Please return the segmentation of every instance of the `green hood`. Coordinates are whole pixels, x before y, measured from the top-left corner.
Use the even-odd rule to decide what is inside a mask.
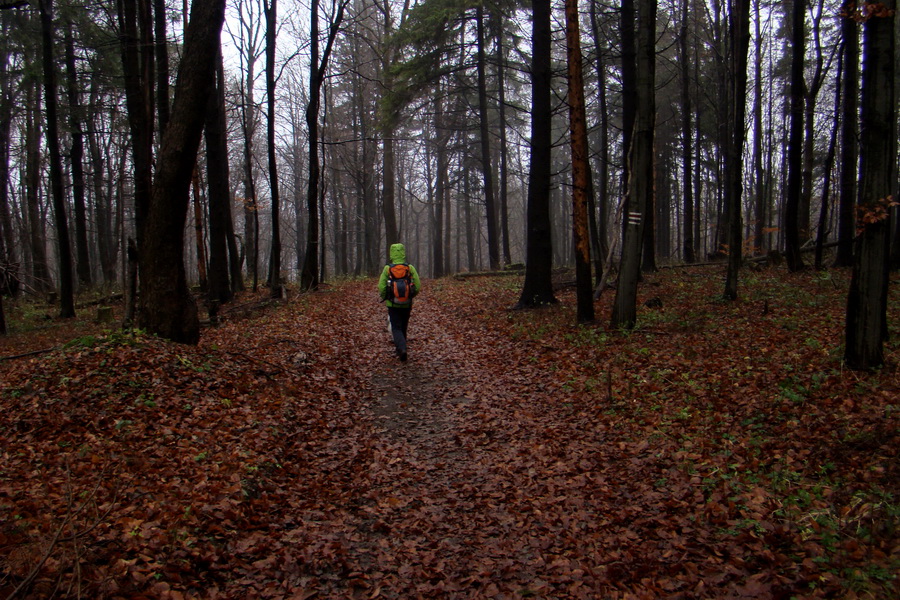
[[[406,255],[405,248],[403,244],[398,243],[390,246],[389,257],[390,255],[390,262],[395,264],[398,263],[406,263]]]

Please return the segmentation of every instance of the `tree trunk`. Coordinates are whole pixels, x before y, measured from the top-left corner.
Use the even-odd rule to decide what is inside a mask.
[[[320,176],[319,153],[319,129],[318,125],[321,90],[334,42],[342,22],[347,0],[341,0],[334,21],[330,24],[326,45],[322,53],[320,62],[319,47],[318,6],[319,0],[312,0],[311,7],[309,103],[306,113],[306,121],[309,133],[309,179],[307,192],[308,232],[306,253],[300,276],[300,285],[302,290],[307,291],[315,290],[319,283],[319,271],[318,258],[320,253],[318,222],[318,189]]]
[[[43,72],[47,128],[47,139],[50,167],[50,185],[57,239],[59,270],[60,318],[75,318],[74,289],[74,281],[72,265],[72,256],[65,202],[62,159],[59,138],[56,69],[53,55],[54,33],[52,18],[52,0],[40,0],[39,5],[41,19]]]
[[[166,0],[153,0],[155,52],[157,107],[158,125],[161,138],[168,124],[170,117],[169,95],[170,91],[169,80],[170,71],[169,66],[167,27]],[[186,13],[183,19],[187,19]]]
[[[683,260],[687,263],[692,263],[696,261],[693,228],[694,217],[693,206],[694,202],[692,181],[693,167],[692,107],[691,103],[688,44],[688,23],[690,2],[684,2],[679,33],[679,54],[681,66],[680,74],[681,78],[682,140],[683,219],[682,224],[683,237],[682,250]]]
[[[67,77],[67,93],[69,105],[69,124],[71,129],[72,141],[70,155],[72,194],[75,222],[76,252],[76,271],[80,285],[89,287],[92,283],[91,267],[90,263],[85,200],[84,153],[84,135],[82,127],[82,115],[71,21],[66,19],[64,35],[65,58]]]
[[[762,91],[763,87],[762,70],[763,57],[762,52],[763,41],[761,33],[760,12],[760,6],[761,0],[754,0],[755,46],[754,83],[754,112],[753,157],[754,179],[754,251],[763,253],[767,247],[764,238],[768,215],[766,198],[765,169],[763,163],[763,114]]]
[[[823,188],[817,230],[815,250],[815,270],[824,270],[823,258],[824,248],[828,232],[827,227],[828,214],[831,203],[831,190],[832,172],[834,167],[838,132],[845,116],[840,114],[841,98],[841,90],[843,74],[843,59],[839,57],[836,79],[834,102],[834,108],[835,118],[831,131],[827,154],[824,167]]]
[[[608,108],[606,64],[603,49],[600,43],[600,33],[597,15],[597,0],[591,0],[590,16],[596,55],[596,65],[598,84],[598,105],[600,137],[598,152],[599,156],[599,165],[596,190],[597,204],[596,209],[597,219],[595,267],[596,276],[599,292],[599,283],[603,278],[604,271],[609,270],[605,260],[609,247],[607,242],[608,232],[609,192],[609,165],[610,161],[609,144],[610,121]]]
[[[40,187],[41,165],[40,144],[41,136],[38,123],[38,100],[35,96],[37,92],[34,83],[26,82],[25,89],[25,195],[29,241],[31,285],[38,293],[49,292],[54,286],[49,269],[46,247],[46,240],[40,208]]]
[[[98,78],[92,78],[91,83],[88,116],[85,118],[91,167],[93,172],[92,179],[94,199],[94,210],[96,225],[96,235],[100,266],[103,277],[104,284],[113,284],[116,280],[117,241],[113,227],[112,194],[104,184],[103,174],[111,160],[111,156],[106,162],[102,153],[97,126],[98,115],[99,91]]]
[[[567,0],[565,5],[568,73],[568,89],[572,166],[573,204],[573,233],[575,257],[577,309],[577,322],[582,323],[592,321],[594,317],[590,253],[590,238],[588,230],[588,202],[587,195],[590,169],[584,93],[583,68],[580,40],[579,17],[577,0]]]
[[[494,11],[491,18],[494,25],[497,48],[497,77],[498,93],[500,158],[499,171],[499,222],[503,265],[512,263],[509,232],[508,178],[509,180],[506,104],[505,90],[506,82],[506,63],[503,30],[503,15],[498,11]]]
[[[272,241],[269,265],[268,283],[271,297],[276,298],[282,298],[281,271],[282,250],[280,228],[280,200],[277,164],[275,124],[275,59],[277,24],[277,0],[263,0],[263,9],[266,21],[266,80],[267,102],[267,146],[270,192],[271,197]]]
[[[433,102],[434,106],[436,146],[435,220],[433,227],[433,276],[437,278],[446,275],[446,261],[444,251],[444,235],[449,236],[450,232],[444,229],[443,219],[444,215],[446,194],[447,152],[448,134],[444,122],[442,89],[439,84],[435,90]]]
[[[205,122],[206,156],[209,203],[209,232],[210,264],[208,278],[208,300],[222,304],[229,302],[232,298],[232,290],[229,280],[228,224],[231,220],[227,139],[227,126],[224,113],[225,109],[224,71],[221,50],[217,58],[215,90],[210,94]]]
[[[861,94],[861,170],[859,204],[861,234],[857,237],[853,271],[847,305],[845,359],[849,367],[858,370],[876,369],[884,364],[883,345],[888,336],[887,307],[889,276],[889,250],[891,226],[890,205],[897,201],[891,196],[896,179],[897,121],[894,12],[897,0],[885,0],[881,5],[885,12],[873,12],[864,25],[864,49]]]
[[[142,275],[140,299],[139,325],[150,332],[177,342],[195,344],[199,339],[199,322],[196,305],[187,286],[183,253],[183,235],[191,181],[204,122],[203,114],[207,107],[213,82],[221,28],[224,20],[224,0],[193,3],[190,22],[185,33],[184,56],[180,65],[176,85],[176,96],[170,121],[163,139],[158,162],[158,169],[147,219],[147,234],[140,258]]]
[[[738,296],[738,278],[742,260],[743,245],[742,241],[743,152],[745,137],[746,96],[747,88],[747,60],[750,36],[750,0],[733,0],[730,15],[730,70],[729,83],[730,91],[728,104],[730,123],[728,140],[729,144],[726,156],[726,195],[729,255],[724,296],[730,300],[736,300]]]
[[[142,245],[144,225],[152,191],[153,133],[153,60],[149,0],[117,0],[120,39],[127,111],[131,134],[132,158],[134,173],[135,231],[139,253]]]
[[[9,203],[10,165],[10,157],[12,112],[14,101],[12,90],[12,83],[8,77],[7,63],[8,55],[4,47],[0,44],[0,261],[4,261],[8,264],[14,264],[18,262],[17,252]],[[8,35],[6,24],[0,23],[0,35],[4,36]],[[4,286],[0,286],[0,294],[7,292],[12,292],[8,283]]]
[[[638,16],[635,84],[636,106],[634,133],[627,162],[629,187],[626,203],[625,231],[618,283],[611,321],[613,327],[633,328],[636,322],[637,285],[640,277],[641,253],[645,209],[649,206],[648,197],[652,196],[654,179],[655,95],[655,78],[656,0],[638,0]]]
[[[838,243],[834,266],[845,267],[853,266],[853,240],[856,228],[855,209],[857,198],[859,151],[858,137],[859,133],[858,111],[859,107],[859,25],[855,18],[856,2],[851,0],[841,17],[841,32],[843,47],[843,59],[844,73],[842,89],[842,113],[840,169],[838,221]]]
[[[485,202],[489,265],[492,270],[497,269],[500,261],[499,252],[497,217],[494,195],[493,171],[490,147],[490,136],[486,81],[486,62],[484,46],[485,42],[483,8],[479,3],[476,8],[477,42],[477,61],[476,65],[478,86],[481,160]]]
[[[790,89],[790,129],[788,153],[788,180],[785,207],[784,223],[786,250],[786,260],[790,271],[795,272],[804,268],[801,252],[801,225],[802,161],[804,102],[804,89],[805,21],[805,0],[792,0],[791,22],[792,32],[791,38],[792,44]]]
[[[533,45],[531,74],[532,82],[532,134],[530,142],[530,165],[528,181],[526,225],[527,230],[526,247],[526,269],[522,292],[518,304],[518,308],[528,308],[557,303],[552,286],[552,242],[550,210],[551,148],[552,144],[551,63],[551,0],[532,0],[532,35]]]

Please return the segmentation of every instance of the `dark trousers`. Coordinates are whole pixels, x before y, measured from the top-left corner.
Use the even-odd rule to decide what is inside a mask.
[[[387,307],[394,343],[398,354],[405,354],[407,351],[407,330],[412,308]]]

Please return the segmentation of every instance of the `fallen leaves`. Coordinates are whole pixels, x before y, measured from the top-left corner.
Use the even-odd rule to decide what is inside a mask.
[[[372,300],[372,282],[351,283],[209,329],[196,349],[149,338],[99,335],[63,350],[2,363],[0,470],[0,590],[10,593],[49,550],[49,559],[36,571],[30,597],[263,598],[704,598],[892,596],[897,586],[897,382],[892,371],[858,376],[841,370],[828,351],[840,338],[841,289],[807,278],[760,279],[746,294],[767,294],[769,311],[763,316],[751,302],[726,304],[711,300],[717,278],[660,274],[652,293],[665,298],[665,312],[645,309],[638,321],[650,324],[627,335],[596,325],[574,327],[574,299],[563,293],[560,308],[510,313],[516,291],[510,282],[480,278],[432,282],[413,308],[409,363],[395,361],[381,306]]]

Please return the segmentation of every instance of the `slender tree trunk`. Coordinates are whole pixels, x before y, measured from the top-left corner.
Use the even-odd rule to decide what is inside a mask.
[[[59,138],[56,69],[53,54],[54,36],[52,0],[41,0],[39,4],[41,19],[44,85],[47,128],[47,139],[50,167],[50,185],[57,239],[59,267],[60,295],[60,318],[75,318],[75,313],[72,256],[65,202],[62,159]]]
[[[763,160],[763,114],[762,91],[763,84],[762,73],[762,50],[763,40],[761,35],[760,10],[761,0],[754,0],[755,46],[754,79],[754,103],[753,108],[754,120],[753,148],[754,188],[754,247],[757,252],[766,251],[767,245],[764,238],[768,215],[766,197],[766,178]]]
[[[788,153],[788,179],[784,220],[787,265],[790,271],[795,272],[804,268],[801,252],[801,227],[802,160],[804,101],[804,60],[806,35],[805,30],[805,0],[792,0],[791,24],[792,30],[792,44],[790,94],[790,131]]]
[[[142,245],[144,224],[149,206],[152,187],[154,108],[152,85],[154,66],[152,47],[151,21],[148,0],[117,0],[126,103],[131,135],[134,176],[135,229],[139,251]]]
[[[509,265],[512,261],[511,254],[509,229],[508,178],[508,154],[506,104],[505,90],[506,84],[506,64],[503,28],[503,17],[501,11],[493,11],[492,16],[497,44],[497,70],[498,92],[500,160],[499,171],[499,200],[501,249],[503,264]]]
[[[531,74],[532,82],[532,134],[530,142],[530,162],[527,198],[526,272],[518,307],[527,308],[556,303],[552,285],[552,241],[550,211],[550,193],[552,132],[551,127],[552,112],[551,95],[551,0],[532,0],[532,35],[533,45]]]
[[[267,140],[269,179],[271,200],[272,230],[272,242],[269,265],[268,283],[271,297],[276,298],[282,298],[281,273],[281,258],[282,251],[280,227],[280,198],[277,165],[275,130],[275,59],[277,24],[277,0],[263,0],[263,9],[266,21],[266,79],[267,101]]]
[[[71,130],[72,142],[70,153],[72,192],[75,222],[76,252],[76,271],[80,285],[89,287],[92,283],[89,249],[85,200],[84,153],[84,135],[82,127],[81,105],[77,74],[71,21],[66,19],[64,37],[67,78],[67,93],[69,105],[69,125]]]
[[[92,179],[94,199],[94,212],[96,224],[96,235],[100,266],[104,284],[108,285],[114,283],[116,279],[116,263],[117,243],[113,227],[113,214],[111,202],[112,195],[104,185],[104,179],[103,174],[107,163],[104,159],[97,130],[97,108],[99,100],[99,92],[98,77],[91,80],[90,99],[88,105],[88,114],[85,119],[86,125],[91,168],[93,172]]]
[[[609,246],[607,242],[608,232],[609,194],[609,164],[610,160],[609,145],[609,133],[610,129],[607,92],[607,77],[605,55],[604,50],[601,46],[599,25],[597,17],[597,0],[591,0],[590,16],[595,49],[598,92],[598,105],[600,137],[598,152],[599,156],[599,164],[596,190],[597,194],[597,205],[596,209],[597,219],[597,251],[594,258],[596,277],[598,285],[594,296],[598,296],[601,290],[599,284],[602,280],[604,272],[609,269],[605,258],[608,252]]]
[[[319,154],[319,128],[318,124],[321,90],[332,48],[343,19],[346,2],[341,0],[334,20],[330,25],[326,45],[321,54],[321,62],[319,51],[318,0],[311,1],[310,61],[310,81],[309,103],[306,113],[306,121],[309,133],[309,180],[307,193],[308,223],[308,233],[306,254],[300,276],[300,285],[302,290],[307,291],[315,290],[319,283],[319,270],[318,259],[320,250],[318,224],[318,190],[320,175]]]
[[[225,118],[225,83],[221,50],[217,56],[216,77],[216,85],[210,96],[205,117],[206,158],[209,202],[209,243],[210,251],[208,287],[208,301],[223,304],[228,302],[234,297],[230,283],[228,236],[229,224],[231,220],[227,139],[227,126]]]
[[[14,100],[12,92],[12,86],[8,76],[7,62],[8,56],[4,47],[0,44],[0,262],[4,261],[8,264],[16,264],[18,260],[9,201],[10,167],[10,157],[12,114]],[[0,286],[0,294],[7,291],[13,293],[15,290],[8,280],[6,286]],[[8,34],[5,24],[0,23],[0,35],[4,36]]]
[[[31,286],[36,292],[43,293],[50,291],[54,286],[49,268],[43,224],[39,203],[41,166],[40,144],[41,136],[38,121],[38,101],[35,96],[37,92],[34,83],[28,82],[25,86],[25,163],[24,168],[25,186],[25,199],[27,215],[30,261]]]
[[[594,317],[590,253],[590,239],[588,229],[588,204],[587,191],[590,171],[583,78],[583,64],[581,50],[578,6],[576,0],[567,0],[565,5],[568,73],[568,88],[572,167],[573,203],[573,233],[575,256],[577,311],[577,322],[582,323],[592,321]]]
[[[476,8],[477,42],[477,69],[481,159],[483,179],[483,189],[485,200],[489,264],[491,269],[498,269],[500,260],[498,239],[497,214],[494,196],[493,168],[491,159],[489,122],[486,80],[486,62],[483,6],[479,3]]]
[[[747,59],[750,36],[750,0],[733,0],[729,17],[730,25],[729,45],[730,49],[730,90],[728,108],[730,120],[728,152],[726,156],[726,195],[729,254],[724,296],[730,300],[736,300],[738,296],[738,277],[742,259],[743,246],[742,242],[743,152],[745,137],[746,96],[747,86]]]
[[[843,57],[844,73],[842,89],[842,113],[840,169],[838,221],[838,243],[834,266],[845,267],[853,265],[853,239],[855,235],[855,209],[857,198],[857,191],[859,155],[859,121],[857,116],[859,108],[859,25],[855,17],[857,1],[850,1],[841,17],[841,32],[843,47]]]
[[[681,68],[682,141],[683,219],[682,223],[683,239],[682,252],[684,261],[689,264],[696,261],[693,231],[694,221],[694,203],[692,179],[693,169],[693,152],[692,119],[693,113],[691,100],[690,87],[688,26],[690,2],[684,2],[679,33],[679,52]]]
[[[450,231],[444,229],[443,217],[446,193],[447,153],[448,134],[444,122],[444,101],[442,97],[442,87],[437,84],[434,96],[434,103],[436,147],[435,222],[433,226],[433,276],[437,278],[446,275],[444,248],[444,235],[449,236]]]
[[[192,190],[194,218],[195,246],[196,250],[199,286],[204,295],[208,292],[207,262],[204,239],[204,224],[203,219],[204,211],[202,206],[200,178],[199,170],[195,167],[192,176]]]
[[[843,75],[843,60],[842,55],[838,62],[834,101],[834,109],[835,117],[831,132],[824,169],[823,184],[823,189],[818,222],[815,251],[815,270],[821,270],[825,268],[823,263],[824,245],[828,234],[827,225],[830,204],[832,173],[835,161],[838,132],[845,116],[840,114],[842,81]]]
[[[864,52],[861,94],[861,171],[859,195],[859,206],[861,234],[856,239],[853,272],[848,296],[844,358],[850,368],[861,370],[876,369],[884,364],[883,345],[888,336],[887,307],[889,281],[889,251],[891,226],[890,205],[897,200],[891,196],[896,181],[897,125],[896,80],[894,12],[897,0],[885,0],[880,6],[886,11],[871,13],[864,25]]]
[[[654,172],[655,104],[655,78],[656,0],[639,0],[635,83],[636,101],[635,127],[627,163],[629,188],[626,204],[625,231],[619,277],[611,322],[613,327],[633,328],[636,322],[637,287],[640,275],[641,253],[645,209],[650,205],[647,198],[653,194]]]

